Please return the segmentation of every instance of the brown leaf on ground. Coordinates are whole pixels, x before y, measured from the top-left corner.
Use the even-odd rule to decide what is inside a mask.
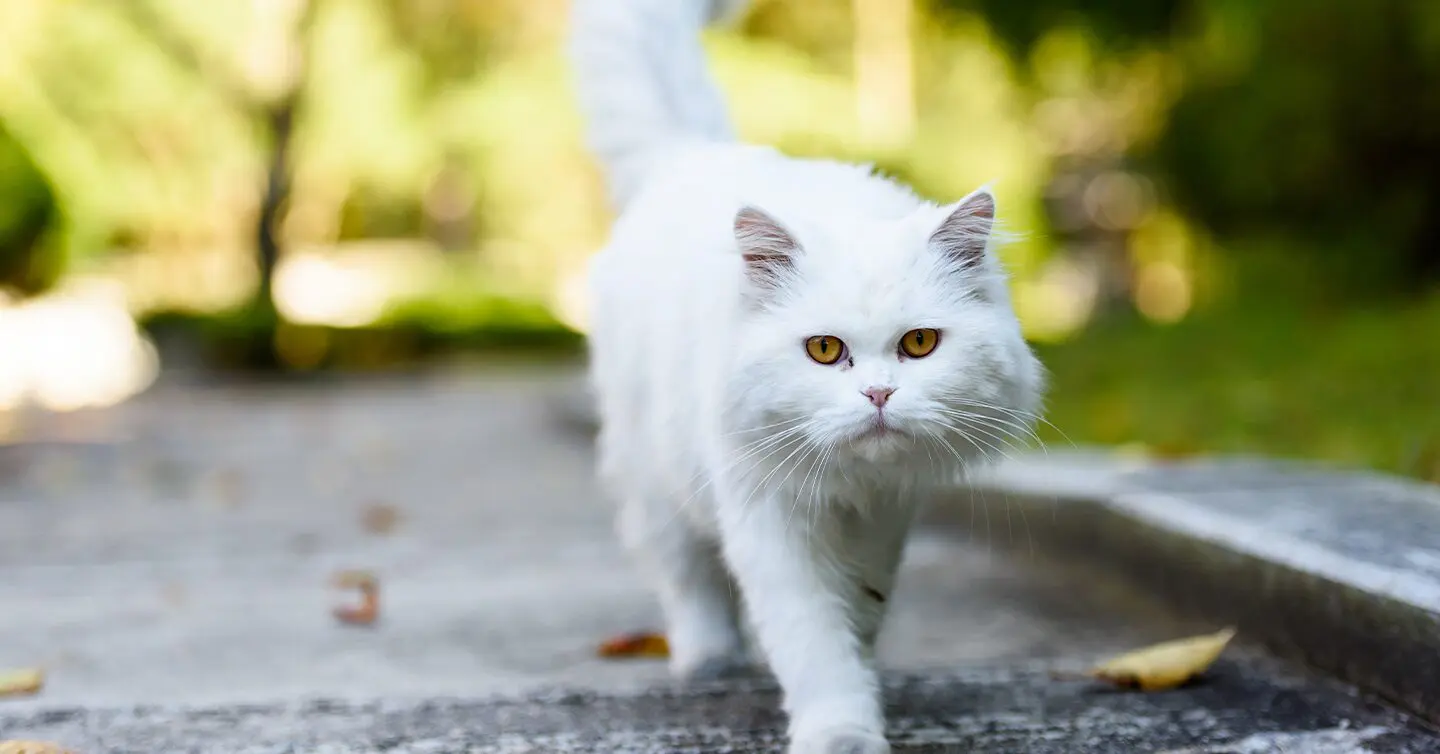
[[[667,639],[663,634],[650,632],[638,632],[612,638],[602,643],[598,649],[599,656],[606,658],[669,658],[669,649]]]
[[[378,618],[379,609],[378,582],[374,575],[367,571],[350,570],[337,573],[331,581],[336,588],[358,590],[362,599],[358,606],[345,606],[334,608],[333,614],[342,624],[366,626],[374,624]]]
[[[1124,654],[1094,667],[1084,675],[1128,688],[1138,688],[1144,691],[1157,691],[1170,689],[1180,686],[1206,671],[1218,658],[1235,634],[1234,628],[1227,628],[1212,634],[1165,642]]]
[[[362,513],[361,522],[363,529],[368,533],[382,536],[392,533],[400,521],[400,513],[395,507],[382,503],[376,503],[368,506]]]
[[[42,689],[44,682],[44,672],[38,669],[23,669],[11,671],[0,671],[0,697],[11,696],[26,696],[36,694]]]
[[[14,740],[0,741],[0,754],[77,754],[72,750],[64,747],[59,744],[51,742]]]

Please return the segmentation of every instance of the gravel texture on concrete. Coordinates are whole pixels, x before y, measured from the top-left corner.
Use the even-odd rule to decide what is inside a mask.
[[[342,753],[595,754],[782,752],[783,726],[773,685],[759,680],[691,689],[660,689],[634,693],[560,692],[486,701],[435,700],[405,704],[325,702],[183,710],[164,708],[109,710],[60,709],[0,717],[0,737],[61,741],[81,752],[222,754]],[[972,669],[954,673],[892,676],[887,685],[891,736],[897,752],[1009,752],[1017,754],[1086,754],[1211,752],[1229,754],[1416,754],[1440,750],[1440,740],[1401,716],[1313,679],[1301,682],[1257,660],[1241,664],[1221,663],[1205,682],[1167,693],[1119,692],[1081,683],[1053,681],[1043,669]]]

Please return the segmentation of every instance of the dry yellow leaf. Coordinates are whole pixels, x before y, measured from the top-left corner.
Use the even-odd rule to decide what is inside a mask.
[[[1165,642],[1116,657],[1091,669],[1087,676],[1128,687],[1137,687],[1146,691],[1158,691],[1178,687],[1208,669],[1220,655],[1235,634],[1235,629],[1227,628],[1213,634]]]
[[[599,656],[609,658],[665,658],[669,656],[668,641],[663,634],[648,632],[639,632],[612,638],[602,643],[598,650]]]
[[[0,672],[0,697],[11,696],[31,695],[39,692],[43,686],[44,678],[43,670],[35,669],[25,669],[5,672]]]
[[[49,742],[13,740],[0,741],[0,754],[75,754],[73,751],[55,743]]]

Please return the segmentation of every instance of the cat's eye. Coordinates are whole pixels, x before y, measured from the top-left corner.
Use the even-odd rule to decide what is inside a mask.
[[[808,338],[805,343],[805,349],[810,358],[821,365],[831,365],[837,363],[845,355],[845,344],[841,340],[833,336],[825,335],[819,335]]]
[[[902,338],[899,345],[901,352],[907,356],[914,358],[922,358],[931,354],[938,345],[940,334],[938,330],[927,328],[922,328],[909,331]]]

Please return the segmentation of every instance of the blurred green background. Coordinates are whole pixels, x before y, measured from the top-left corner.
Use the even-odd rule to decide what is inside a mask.
[[[1440,3],[1394,0],[757,0],[741,23],[706,38],[742,134],[793,153],[870,161],[942,202],[991,181],[1016,242],[1005,250],[1020,315],[1053,375],[1048,443],[1105,443],[1169,457],[1204,452],[1256,452],[1373,467],[1440,481]],[[579,275],[610,221],[599,178],[583,146],[561,47],[568,5],[560,0],[8,0],[0,4],[0,412],[27,404],[62,410],[115,403],[145,387],[163,364],[292,374],[391,368],[442,359],[578,354],[586,322]]]

